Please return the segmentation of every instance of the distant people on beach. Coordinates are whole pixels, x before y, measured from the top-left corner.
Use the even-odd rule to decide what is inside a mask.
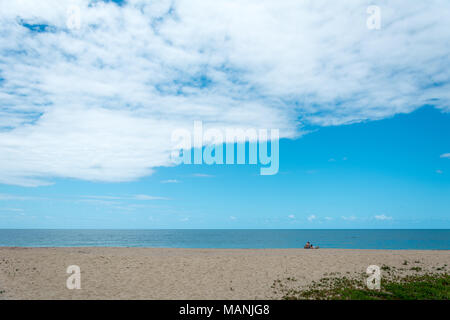
[[[305,244],[304,249],[319,249],[319,246],[314,247],[313,244],[312,245],[309,241]]]

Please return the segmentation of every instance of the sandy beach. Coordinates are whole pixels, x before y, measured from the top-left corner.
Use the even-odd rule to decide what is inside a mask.
[[[280,295],[271,287],[276,279],[296,278],[296,286],[304,286],[329,274],[344,275],[363,274],[369,265],[386,265],[395,268],[405,274],[418,273],[411,267],[420,267],[421,272],[447,272],[450,264],[450,252],[429,250],[373,250],[327,249],[311,250],[295,249],[185,249],[141,248],[37,248],[0,247],[0,299],[279,299]],[[68,265],[78,265],[81,270],[81,290],[68,290],[65,282],[69,276],[66,272]]]

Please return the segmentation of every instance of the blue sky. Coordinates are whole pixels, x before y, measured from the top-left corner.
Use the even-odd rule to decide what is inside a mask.
[[[29,1],[0,1],[0,225],[4,228],[449,228],[450,102],[450,71],[448,59],[450,51],[450,4],[447,0],[417,1],[377,1],[379,28],[371,28],[373,1],[357,0],[350,2],[248,0],[199,0],[119,1],[61,0]],[[178,130],[192,130],[194,121],[202,121],[206,130],[213,128],[223,131],[229,128],[278,129],[280,140],[278,175],[260,176],[260,166],[244,165],[174,165],[170,158],[173,147],[172,134]]]
[[[128,183],[100,183],[61,179],[54,181],[54,185],[37,187],[0,186],[1,216],[1,227],[6,228],[270,228],[450,228],[450,159],[439,157],[450,150],[450,114],[444,114],[431,107],[424,107],[412,113],[383,120],[319,129],[296,140],[282,140],[280,144],[280,172],[273,176],[260,176],[258,165],[184,165],[168,168],[158,168],[153,175]]]

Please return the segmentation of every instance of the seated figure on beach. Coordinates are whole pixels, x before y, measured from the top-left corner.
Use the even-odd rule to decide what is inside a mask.
[[[319,249],[319,246],[314,247],[313,244],[312,245],[309,241],[305,244],[304,249]]]

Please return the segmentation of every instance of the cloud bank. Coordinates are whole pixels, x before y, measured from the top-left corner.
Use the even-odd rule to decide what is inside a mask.
[[[387,216],[383,214],[379,215],[375,215],[374,218],[377,220],[382,220],[380,221],[387,220],[392,220],[393,218],[389,216]]]
[[[420,1],[376,1],[381,9],[381,30],[369,30],[366,25],[368,1],[335,2],[325,1],[208,0],[152,1],[129,0],[120,4],[98,1],[23,0],[0,2],[0,183],[34,186],[50,183],[52,178],[68,178],[111,182],[132,180],[151,174],[157,167],[170,165],[171,133],[176,128],[191,129],[194,119],[218,128],[279,128],[281,138],[300,137],[304,125],[329,126],[384,118],[400,113],[408,113],[428,103],[448,113],[450,109],[450,72],[448,66],[450,42],[450,4],[447,0]],[[68,9],[72,4],[80,7],[80,29],[68,29]]]

